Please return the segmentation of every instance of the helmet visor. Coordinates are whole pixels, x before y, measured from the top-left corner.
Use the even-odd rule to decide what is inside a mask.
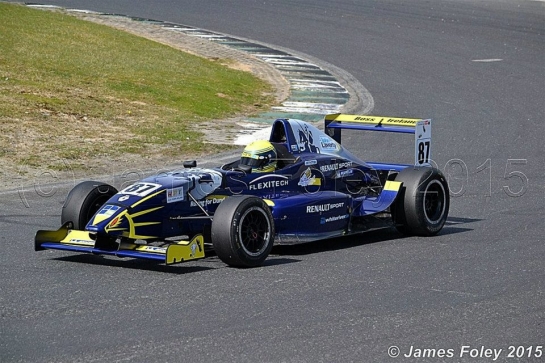
[[[254,159],[255,158],[246,157],[242,157],[241,160],[241,164],[257,168],[261,167],[267,164],[268,158]]]

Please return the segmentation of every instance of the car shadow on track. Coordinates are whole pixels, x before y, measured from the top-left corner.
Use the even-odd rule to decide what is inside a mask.
[[[409,237],[403,235],[392,227],[366,232],[361,234],[292,245],[275,245],[270,255],[262,266],[266,267],[300,262],[302,260],[287,256],[298,256],[352,248],[364,245],[408,238],[430,238],[430,242],[433,242],[433,237]],[[206,250],[207,258],[173,265],[166,265],[161,262],[155,261],[107,256],[101,256],[89,254],[78,254],[52,258],[58,261],[70,262],[112,267],[116,267],[173,274],[184,274],[218,269],[228,267],[216,255],[213,250]],[[480,221],[480,219],[449,217],[439,236],[468,232],[474,230],[464,226],[468,224]]]
[[[334,238],[311,242],[289,245],[278,245],[273,248],[272,254],[282,256],[292,256],[312,254],[317,253],[351,248],[369,244],[384,242],[409,238],[430,238],[430,242],[433,242],[433,237],[416,237],[406,236],[397,231],[394,227],[393,227],[366,232],[356,235]],[[438,236],[450,235],[472,231],[472,228],[465,227],[466,224],[480,221],[480,219],[449,217],[444,227]]]
[[[293,255],[291,256],[305,255],[351,248],[373,243],[382,242],[397,239],[403,237],[394,229],[383,229],[350,236],[326,239],[318,241],[297,244],[289,245],[279,245],[274,247],[271,254],[282,256]]]
[[[229,267],[212,252],[209,253],[206,258],[194,261],[172,265],[166,265],[160,262],[154,261],[93,255],[89,254],[83,254],[59,257],[54,258],[53,260],[66,262],[81,263],[87,265],[94,265],[108,267],[120,267],[120,268],[167,273],[172,274],[181,274],[192,273]],[[271,256],[264,262],[263,267],[287,264],[301,261],[297,259]]]
[[[209,266],[195,265],[200,261],[193,261],[183,264],[169,265],[156,261],[128,258],[121,258],[88,254],[79,254],[77,255],[73,255],[54,258],[54,260],[66,262],[80,263],[88,265],[96,265],[108,267],[119,267],[129,269],[133,269],[146,271],[161,272],[172,274],[183,274],[210,270],[218,268],[220,266]]]

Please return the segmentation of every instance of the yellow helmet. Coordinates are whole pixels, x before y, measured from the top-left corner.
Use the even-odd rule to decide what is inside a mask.
[[[259,140],[251,143],[245,148],[241,156],[241,160],[240,164],[251,166],[254,173],[261,172],[271,172],[276,169],[277,161],[277,154],[275,148],[269,141],[263,140]]]

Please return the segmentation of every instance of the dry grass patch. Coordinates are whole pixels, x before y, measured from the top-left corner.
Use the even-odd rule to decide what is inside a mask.
[[[202,122],[262,111],[272,102],[270,86],[247,72],[228,68],[216,62],[178,51],[170,47],[105,26],[85,21],[61,13],[37,10],[14,4],[0,3],[0,120],[0,165],[3,173],[14,172],[22,167],[59,170],[91,167],[91,163],[109,163],[172,158],[175,162],[189,155],[196,155],[219,150],[203,142],[202,136],[194,126]]]

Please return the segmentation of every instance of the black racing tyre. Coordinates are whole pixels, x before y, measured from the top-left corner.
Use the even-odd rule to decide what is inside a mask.
[[[214,249],[219,258],[228,265],[238,267],[251,267],[260,266],[268,256],[273,246],[275,231],[272,213],[267,205],[261,198],[245,195],[238,195],[225,198],[214,213],[211,229],[211,238]]]
[[[429,236],[437,234],[443,227],[446,221],[448,215],[450,202],[449,195],[449,188],[446,180],[444,176],[438,169],[426,167],[409,167],[404,169],[396,176],[395,180],[403,182],[402,187],[391,209],[393,221],[397,229],[404,234],[411,235]]]
[[[113,186],[101,182],[91,181],[85,181],[75,186],[69,193],[62,208],[61,221],[63,225],[67,222],[73,222],[73,229],[83,230],[88,222],[93,216],[117,191]]]

